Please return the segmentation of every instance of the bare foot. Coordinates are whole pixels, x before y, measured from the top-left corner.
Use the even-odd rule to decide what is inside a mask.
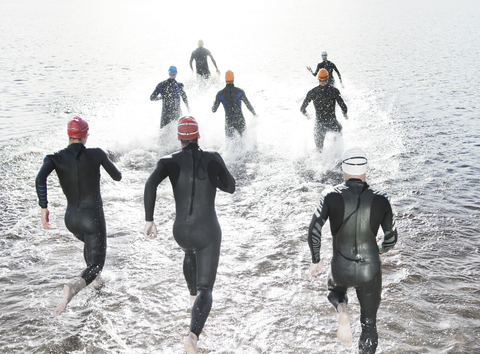
[[[92,287],[97,290],[99,290],[105,283],[105,282],[101,276],[100,273],[92,283]]]
[[[344,303],[340,303],[337,307],[338,315],[339,326],[337,332],[337,336],[343,346],[347,347],[351,347],[352,345],[353,338],[350,325],[350,320],[346,305]]]
[[[188,354],[196,354],[198,353],[197,348],[197,343],[198,339],[196,335],[194,333],[190,332],[188,336],[185,339],[184,343],[184,347],[187,353]]]
[[[65,285],[63,289],[63,297],[61,301],[57,306],[56,310],[54,312],[54,316],[58,316],[59,315],[65,310],[68,304],[75,295],[82,289],[86,286],[86,281],[82,278],[78,278],[76,281],[69,285]]]

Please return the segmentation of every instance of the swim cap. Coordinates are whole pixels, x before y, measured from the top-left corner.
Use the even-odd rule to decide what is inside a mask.
[[[203,39],[202,41],[201,38],[198,42],[199,47],[200,45],[204,45]]]
[[[67,131],[67,133],[70,138],[81,139],[87,137],[88,133],[89,127],[87,122],[78,116],[73,118],[68,122]]]
[[[327,52],[325,51],[323,51],[321,55],[323,56],[321,57],[327,57]]]
[[[174,66],[170,66],[168,73],[169,71],[169,75],[176,75],[177,73],[177,68]]]
[[[365,151],[359,147],[354,147],[349,149],[348,149],[343,153],[342,158],[342,168],[343,172],[352,175],[357,176],[365,174],[367,170],[367,159]]]
[[[322,68],[323,69],[320,69],[318,76],[318,80],[323,81],[329,80],[328,79],[328,71],[326,69]]]
[[[228,81],[234,81],[234,73],[230,70],[228,70],[225,74],[225,80]]]
[[[192,140],[200,137],[199,131],[198,124],[194,117],[190,116],[185,116],[181,118],[180,117],[178,124],[178,139],[181,140]]]

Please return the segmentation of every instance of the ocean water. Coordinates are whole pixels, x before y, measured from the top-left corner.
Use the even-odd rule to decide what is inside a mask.
[[[161,103],[148,100],[157,83],[166,79],[169,65],[178,66],[177,80],[184,83],[193,115],[201,126],[200,147],[221,152],[238,185],[234,195],[217,193],[217,212],[223,232],[222,251],[214,293],[214,305],[199,342],[199,353],[355,353],[360,332],[359,307],[354,291],[349,292],[354,345],[351,349],[342,348],[336,337],[336,314],[327,299],[326,275],[313,282],[305,275],[311,260],[305,234],[321,190],[342,181],[337,162],[342,149],[359,144],[369,153],[368,183],[389,194],[396,216],[399,240],[395,248],[383,256],[383,293],[377,320],[379,343],[377,353],[480,353],[480,245],[480,142],[478,61],[480,57],[480,4],[476,1],[313,1],[244,1],[241,5],[215,1],[196,2],[118,1],[1,0],[0,7],[0,260],[0,348],[2,353],[183,353],[183,338],[189,331],[189,296],[182,273],[183,253],[171,236],[175,205],[168,180],[159,185],[155,218],[160,236],[155,240],[144,239],[143,187],[158,158],[180,148],[173,129],[159,130]],[[88,120],[91,134],[87,146],[114,150],[124,179],[115,183],[103,172],[102,190],[108,233],[107,259],[103,274],[107,284],[99,291],[88,287],[74,298],[64,313],[55,319],[52,315],[64,286],[83,270],[82,244],[65,229],[63,218],[66,202],[54,172],[48,179],[52,230],[43,230],[33,182],[45,155],[67,146],[66,122],[77,114]],[[345,87],[340,89],[349,109],[347,121],[336,111],[344,130],[342,136],[328,136],[324,153],[316,153],[313,140],[313,122],[298,111],[306,93],[318,84],[304,66],[316,66],[324,49],[340,70]],[[245,90],[259,117],[244,109],[248,129],[242,141],[225,141],[223,108],[213,115],[210,109],[226,70],[235,71],[235,84]],[[200,37],[212,53],[222,73],[200,88],[187,63]],[[322,244],[323,265],[327,266],[331,256],[331,235],[327,224]]]

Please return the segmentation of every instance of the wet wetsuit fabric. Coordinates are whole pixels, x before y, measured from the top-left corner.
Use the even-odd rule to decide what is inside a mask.
[[[314,138],[317,149],[321,151],[322,150],[326,134],[329,131],[341,133],[342,129],[341,124],[337,121],[335,111],[335,101],[339,104],[343,114],[346,115],[348,109],[338,89],[328,84],[324,86],[319,85],[308,92],[300,109],[303,114],[307,115],[306,108],[311,101],[313,101],[316,114],[316,117],[314,129]]]
[[[176,215],[173,227],[173,234],[176,241],[185,252],[184,267],[184,275],[191,295],[197,295],[192,311],[192,317],[190,330],[198,337],[209,314],[212,302],[212,291],[216,276],[220,253],[221,233],[215,210],[215,204],[216,188],[232,194],[235,190],[235,180],[227,169],[223,160],[219,154],[215,152],[202,151],[197,144],[191,143],[181,151],[169,156],[164,157],[159,160],[155,169],[146,183],[144,197],[146,221],[153,221],[153,217],[156,198],[156,191],[158,184],[168,176],[172,185],[176,206]]]
[[[84,242],[84,256],[87,267],[80,276],[85,279],[87,285],[91,283],[103,269],[106,253],[106,227],[103,209],[103,204],[100,192],[100,167],[101,165],[114,180],[120,181],[122,177],[121,173],[109,159],[104,151],[98,148],[88,149],[82,143],[75,143],[62,150],[51,155],[47,155],[36,179],[36,188],[41,208],[47,208],[47,177],[55,169],[63,191],[67,199],[67,207],[64,218],[66,227],[75,237]]]
[[[170,78],[160,83],[159,83],[153,92],[150,97],[151,101],[163,100],[163,103],[160,128],[162,128],[171,122],[177,120],[181,117],[182,113],[180,105],[182,98],[188,110],[189,106],[187,96],[184,90],[184,85],[178,82],[174,79]]]
[[[326,60],[327,61],[323,61],[318,64],[316,69],[315,72],[312,72],[313,76],[317,77],[317,75],[320,69],[325,68],[327,71],[329,76],[328,81],[329,85],[333,85],[335,84],[335,80],[333,76],[333,72],[334,70],[337,74],[339,78],[340,82],[342,82],[340,73],[336,66],[333,62]]]
[[[255,110],[248,100],[244,91],[233,84],[227,84],[225,88],[217,93],[214,104],[212,108],[212,112],[216,112],[221,102],[225,110],[225,135],[230,138],[234,137],[234,132],[237,131],[241,136],[246,128],[246,124],[241,105],[243,101],[252,114],[256,115]]]
[[[329,217],[333,246],[333,254],[328,282],[329,293],[328,298],[336,309],[339,303],[348,301],[346,294],[348,288],[355,287],[361,310],[362,334],[359,341],[360,353],[375,353],[378,342],[378,336],[376,328],[376,314],[380,303],[382,282],[381,263],[379,254],[386,252],[395,246],[397,239],[397,232],[391,206],[387,196],[383,193],[369,187],[366,182],[356,179],[351,179],[344,183],[328,189],[322,193],[309,227],[308,240],[312,257],[312,263],[320,262],[321,228]],[[376,236],[380,225],[384,233],[384,240],[380,246],[377,245]]]
[[[203,47],[199,47],[193,51],[191,55],[190,62],[190,66],[193,71],[192,63],[194,59],[196,63],[196,72],[198,76],[201,76],[207,79],[210,77],[210,73],[207,60],[208,55],[210,57],[216,69],[217,67],[216,63],[210,51]]]

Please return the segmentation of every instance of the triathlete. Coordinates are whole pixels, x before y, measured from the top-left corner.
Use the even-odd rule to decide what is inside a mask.
[[[207,57],[209,57],[214,65],[218,74],[221,74],[214,59],[211,53],[208,49],[204,48],[204,44],[203,40],[198,40],[198,48],[193,51],[190,60],[189,64],[193,72],[193,68],[192,64],[195,59],[196,65],[196,72],[197,76],[204,78],[202,79],[207,79],[210,77],[210,73],[208,65]]]
[[[311,251],[312,261],[309,271],[311,278],[317,278],[317,270],[323,273],[323,267],[320,257],[322,227],[329,218],[333,247],[333,254],[328,280],[329,300],[337,310],[339,317],[338,337],[344,346],[352,346],[352,336],[347,308],[348,298],[346,293],[348,288],[355,287],[361,311],[360,319],[362,330],[359,340],[359,353],[364,354],[375,353],[378,342],[376,323],[376,315],[381,300],[382,276],[380,254],[385,253],[395,246],[397,238],[394,215],[388,198],[386,194],[371,188],[366,182],[367,159],[365,151],[356,147],[345,151],[342,157],[342,166],[345,182],[341,184],[323,191],[310,224],[308,234],[308,243]],[[381,225],[384,235],[383,241],[377,245],[376,236]]]
[[[322,151],[326,134],[328,131],[341,133],[342,129],[341,124],[337,121],[335,111],[335,102],[337,102],[341,108],[345,119],[348,119],[347,112],[347,107],[342,98],[338,89],[328,84],[328,73],[326,69],[321,69],[318,76],[319,86],[316,87],[308,92],[304,101],[300,109],[303,114],[308,117],[306,109],[311,100],[313,102],[316,114],[316,117],[314,129],[314,138],[316,146],[319,151]]]
[[[67,207],[64,218],[66,227],[77,238],[84,243],[84,257],[87,267],[75,281],[63,287],[63,298],[54,312],[55,317],[64,311],[70,301],[78,292],[91,283],[96,287],[101,285],[100,274],[104,266],[106,254],[106,227],[100,190],[100,167],[101,165],[114,180],[120,181],[122,177],[121,173],[109,159],[104,151],[98,148],[85,148],[88,135],[88,123],[80,117],[75,117],[68,122],[69,144],[67,148],[45,157],[43,164],[36,178],[36,189],[41,209],[41,218],[42,224],[46,229],[50,229],[47,195],[47,177],[55,169],[63,191],[67,199]]]
[[[212,112],[216,112],[221,102],[225,110],[225,133],[228,138],[233,138],[236,130],[240,136],[242,135],[246,128],[246,123],[242,111],[241,103],[244,102],[246,106],[255,117],[256,115],[255,110],[248,100],[244,91],[239,88],[234,86],[234,74],[232,71],[228,70],[225,75],[226,84],[225,88],[218,92],[215,99],[212,109]]]
[[[176,206],[176,215],[173,227],[173,234],[176,241],[185,253],[183,271],[193,303],[191,319],[190,332],[186,338],[184,344],[187,353],[197,353],[197,341],[210,311],[212,304],[212,291],[216,276],[220,253],[221,231],[216,215],[215,204],[216,188],[232,194],[235,190],[235,181],[218,152],[202,151],[198,145],[199,132],[196,120],[192,117],[187,116],[180,119],[178,123],[178,138],[181,142],[182,150],[169,156],[164,157],[159,160],[155,169],[148,179],[145,186],[144,199],[146,219],[145,234],[146,238],[157,238],[157,229],[154,221],[154,210],[156,199],[156,190],[161,181],[168,177],[172,185]]]
[[[311,72],[313,76],[316,76],[320,69],[325,68],[328,72],[329,78],[329,82],[328,82],[331,86],[335,85],[335,80],[333,76],[333,71],[335,71],[336,72],[343,87],[343,85],[340,73],[335,64],[327,59],[327,52],[323,50],[322,55],[322,60],[323,61],[318,64],[316,69],[314,73],[309,65],[308,67],[307,65],[307,69]]]
[[[164,127],[172,121],[176,121],[181,117],[182,113],[180,104],[182,98],[188,110],[189,110],[188,99],[184,89],[184,85],[176,81],[177,69],[175,66],[170,66],[168,73],[170,78],[158,84],[150,97],[151,101],[163,100],[163,103],[160,128]]]

